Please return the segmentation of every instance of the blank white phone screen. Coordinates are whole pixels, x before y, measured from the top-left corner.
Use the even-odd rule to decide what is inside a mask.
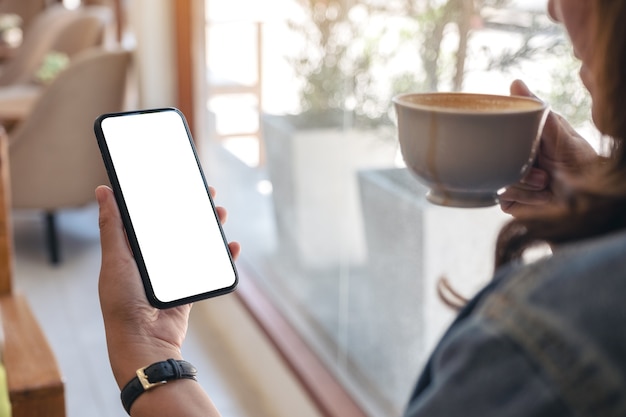
[[[236,281],[236,276],[201,174],[182,119],[177,111],[164,111],[132,114],[105,118],[101,124],[104,136],[144,262],[156,298],[164,303],[233,286]]]

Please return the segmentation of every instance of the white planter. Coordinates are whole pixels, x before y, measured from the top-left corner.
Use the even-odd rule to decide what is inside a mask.
[[[461,294],[470,297],[488,281],[492,275],[495,240],[500,227],[509,218],[496,206],[478,209],[463,209],[435,206],[426,200],[426,188],[406,168],[400,169],[364,170],[358,173],[368,254],[363,276],[350,284],[350,315],[359,319],[352,322],[348,336],[351,358],[388,401],[397,408],[402,406],[414,384],[417,373],[443,332],[455,316],[455,312],[443,304],[436,294],[436,286],[439,278],[445,276]]]
[[[292,125],[288,117],[265,115],[263,119],[263,137],[265,144],[268,173],[273,186],[273,197],[280,251],[286,251],[304,266],[315,268],[360,264],[364,262],[366,250],[356,173],[361,169],[392,166],[398,151],[397,143],[384,137],[390,133],[378,130],[343,130],[336,128],[298,129]]]

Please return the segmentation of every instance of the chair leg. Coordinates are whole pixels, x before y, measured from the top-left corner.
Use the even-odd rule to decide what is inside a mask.
[[[55,213],[53,212],[45,212],[46,232],[46,237],[49,254],[50,258],[50,262],[54,265],[58,265],[60,262],[60,252],[57,229]]]

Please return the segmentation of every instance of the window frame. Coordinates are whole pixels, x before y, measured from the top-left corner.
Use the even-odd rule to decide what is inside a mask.
[[[255,282],[257,278],[245,266],[245,262],[237,262],[241,281],[234,295],[249,313],[252,319],[267,337],[319,410],[322,415],[328,417],[367,417],[364,411],[283,316],[269,298]],[[204,41],[204,8],[197,9],[199,1],[187,0],[176,0],[174,14],[175,24],[176,66],[177,106],[186,116],[192,133],[201,146],[202,136],[198,127],[203,125],[202,115],[207,113],[202,107],[206,102],[205,77],[195,75],[203,73],[205,64]]]

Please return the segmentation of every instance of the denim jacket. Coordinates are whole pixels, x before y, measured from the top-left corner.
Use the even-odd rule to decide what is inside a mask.
[[[405,417],[502,416],[546,417],[567,416],[626,416],[626,231],[584,241],[561,248],[549,258],[526,265],[510,265],[500,270],[491,282],[465,307],[439,342],[420,377],[406,410]]]

